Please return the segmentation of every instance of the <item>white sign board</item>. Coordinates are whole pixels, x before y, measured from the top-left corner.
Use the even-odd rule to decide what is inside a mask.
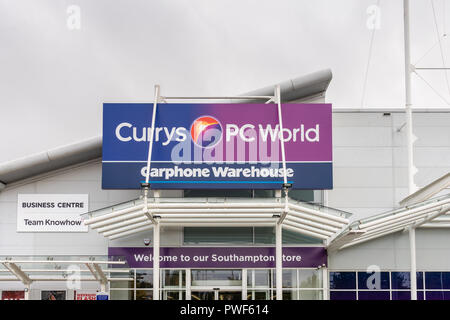
[[[88,232],[88,226],[85,226],[80,214],[88,212],[88,194],[18,194],[17,224],[17,232]]]

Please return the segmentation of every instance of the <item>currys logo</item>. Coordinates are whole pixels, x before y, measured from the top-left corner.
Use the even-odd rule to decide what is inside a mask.
[[[222,126],[218,120],[213,117],[209,116],[203,116],[196,119],[192,124],[190,130],[191,137],[193,142],[200,147],[205,148],[212,147],[216,145],[221,141],[222,137]]]

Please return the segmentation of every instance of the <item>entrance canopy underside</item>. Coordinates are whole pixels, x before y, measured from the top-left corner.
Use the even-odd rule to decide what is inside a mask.
[[[158,219],[158,223],[162,226],[237,226],[274,226],[279,223],[284,228],[308,236],[320,239],[327,242],[341,232],[348,224],[350,214],[346,212],[321,206],[283,198],[259,199],[237,198],[149,198],[146,209],[142,198],[88,213],[84,223],[110,239],[116,239],[147,231],[154,227],[154,219]]]
[[[81,260],[74,260],[73,258],[53,257],[25,256],[27,257],[0,257],[0,281],[19,281],[28,286],[34,282],[41,281],[68,281],[72,280],[83,281],[97,281],[102,285],[106,285],[108,281],[129,281],[134,279],[128,277],[128,269],[121,270],[120,267],[127,268],[126,261],[109,261],[105,258],[99,260],[93,257],[87,257]],[[111,278],[111,271],[116,275],[122,272],[124,273],[123,277],[117,277]],[[114,266],[114,270],[110,269]]]
[[[285,198],[259,199],[237,198],[149,198],[146,209],[142,198],[87,213],[88,217],[84,220],[85,224],[96,230],[104,236],[112,240],[151,230],[154,225],[153,219],[157,219],[161,226],[228,226],[242,227],[251,226],[273,226],[280,224],[282,228],[304,235],[322,240],[329,250],[338,250],[410,228],[450,228],[450,193],[412,205],[349,223],[350,213],[335,209],[290,199],[286,202]]]

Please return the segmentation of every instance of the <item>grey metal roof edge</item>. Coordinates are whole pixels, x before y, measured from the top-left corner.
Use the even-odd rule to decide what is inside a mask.
[[[51,149],[24,157],[1,163],[0,164],[0,191],[5,188],[5,185],[36,176],[41,174],[98,158],[102,156],[102,136],[96,136],[96,137]],[[287,102],[303,99],[323,93],[327,90],[329,84],[332,78],[332,73],[330,69],[326,69],[284,81],[280,83],[282,101]],[[244,95],[268,95],[270,96],[274,94],[274,85],[243,94]]]
[[[66,167],[71,165],[101,157],[102,151],[102,136],[97,136],[85,140],[40,152],[28,156],[5,162],[0,164],[0,180],[3,184],[7,184],[31,177],[37,175]]]
[[[323,70],[317,71],[306,75],[294,78],[278,83],[280,85],[281,99],[284,102],[293,101],[303,99],[320,94],[326,91],[332,79],[332,73],[331,69],[325,69]],[[266,87],[248,92],[242,95],[253,96],[269,96],[274,94],[274,85]]]

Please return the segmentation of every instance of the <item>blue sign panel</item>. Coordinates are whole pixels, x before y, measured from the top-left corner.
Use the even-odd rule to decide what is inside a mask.
[[[288,182],[292,183],[294,189],[332,189],[331,104],[286,104],[282,106],[283,114],[283,131],[279,127],[277,106],[273,104],[158,104],[154,133],[154,139],[149,182],[152,189],[183,189],[204,188],[255,189],[280,189],[283,183],[284,172],[282,164],[281,138],[285,143]],[[107,189],[139,189],[146,176],[153,104],[113,103],[105,103],[103,110],[103,137],[102,188]]]

